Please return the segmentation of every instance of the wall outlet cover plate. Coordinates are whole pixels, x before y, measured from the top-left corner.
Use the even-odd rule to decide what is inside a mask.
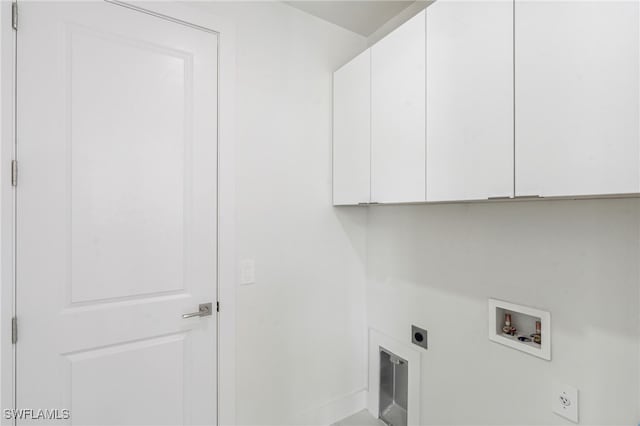
[[[426,329],[423,329],[414,325],[411,326],[412,339],[412,343],[425,349],[428,349],[428,339],[427,341],[428,334]]]
[[[578,423],[578,414],[579,410],[578,397],[578,389],[574,387],[556,382],[554,382],[552,392],[552,408],[553,412],[575,423]]]

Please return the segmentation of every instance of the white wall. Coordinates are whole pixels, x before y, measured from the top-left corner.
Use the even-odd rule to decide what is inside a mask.
[[[236,166],[237,238],[238,259],[255,258],[257,284],[237,288],[237,424],[252,425],[277,425],[336,421],[333,401],[366,388],[365,252],[366,209],[335,209],[331,207],[331,148],[332,72],[366,47],[366,39],[279,2],[246,2],[228,3],[212,2],[195,6],[236,22],[237,90]]]
[[[543,425],[570,423],[550,412],[552,379],[579,387],[581,424],[604,425],[638,425],[639,375],[638,353],[640,288],[639,262],[640,200],[598,200],[376,207],[369,211],[368,274],[368,313],[370,326],[403,341],[409,341],[411,323],[428,328],[430,348],[422,354],[422,425],[464,424]],[[489,341],[487,337],[487,300],[489,296],[550,310],[552,315],[552,361],[548,362]]]

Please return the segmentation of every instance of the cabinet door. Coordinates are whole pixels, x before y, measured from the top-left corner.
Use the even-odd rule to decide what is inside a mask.
[[[639,11],[637,1],[537,1],[517,0],[515,4],[516,156],[516,195],[562,196],[631,193],[640,192],[639,105]]]
[[[425,12],[422,11],[371,48],[372,70],[372,162],[372,202],[402,202],[425,201]]]
[[[370,197],[370,50],[367,50],[335,72],[333,84],[334,93],[333,126],[333,205],[346,205],[362,203],[369,203]]]
[[[513,3],[509,1],[471,1],[439,0],[427,8],[427,34],[426,38],[427,66],[427,132],[426,169],[427,201],[469,200],[513,196],[513,21]]]

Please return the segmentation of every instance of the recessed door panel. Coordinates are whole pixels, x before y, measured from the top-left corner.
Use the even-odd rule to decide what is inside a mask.
[[[74,424],[127,425],[145,424],[166,425],[182,424],[184,405],[184,378],[185,346],[184,335],[176,335],[71,354],[66,357],[70,361],[71,384],[71,404]],[[100,412],[99,418],[94,414]]]
[[[185,220],[190,198],[188,172],[193,167],[188,162],[192,141],[184,138],[193,117],[186,106],[193,102],[189,87],[192,76],[192,55],[153,44],[93,31],[81,26],[70,26],[67,37],[68,73],[70,108],[69,166],[72,178],[70,184],[72,303],[148,294],[156,292],[182,290],[184,286],[185,263]]]

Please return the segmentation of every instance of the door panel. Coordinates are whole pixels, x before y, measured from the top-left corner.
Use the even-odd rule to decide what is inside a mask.
[[[371,202],[406,202],[425,201],[425,11],[422,11],[376,44],[371,49]]]
[[[640,67],[639,4],[635,1],[559,1],[515,0],[515,35],[516,141],[515,145],[516,195],[564,196],[633,193],[640,192],[640,112],[638,100]]]
[[[24,2],[20,6],[20,30],[18,38],[18,132],[17,155],[21,172],[17,195],[17,314],[21,328],[17,349],[17,408],[69,408],[72,424],[216,424],[216,316],[182,319],[181,314],[199,310],[197,304],[216,301],[217,133],[217,35],[105,2],[47,3]]]
[[[71,385],[71,405],[74,424],[96,424],[95,411],[102,412],[99,423],[104,425],[137,424],[175,425],[182,424],[184,392],[184,351],[185,335],[175,335],[80,352],[68,355],[72,380]],[[136,410],[122,410],[121,407],[133,406]],[[109,403],[108,410],[104,410],[104,403]],[[122,383],[129,383],[127,387],[121,387]],[[84,392],[85,389],[92,389],[92,392]]]
[[[370,202],[371,126],[371,56],[369,48],[334,73],[333,86],[334,105],[333,114],[333,205],[352,205]]]
[[[193,168],[185,154],[191,149],[191,141],[184,139],[185,127],[193,118],[184,105],[192,103],[191,94],[186,89],[190,83],[192,63],[187,54],[151,44],[90,30],[81,26],[70,26],[67,33],[69,54],[67,72],[73,80],[70,88],[70,136],[68,145],[71,173],[71,249],[72,302],[141,295],[163,291],[183,290],[184,261],[185,207],[191,194],[185,187],[185,171]],[[105,125],[106,119],[119,125]]]
[[[477,200],[492,197],[513,196],[514,155],[513,113],[513,3],[509,1],[473,1],[439,0],[426,9],[427,25],[427,201]]]

